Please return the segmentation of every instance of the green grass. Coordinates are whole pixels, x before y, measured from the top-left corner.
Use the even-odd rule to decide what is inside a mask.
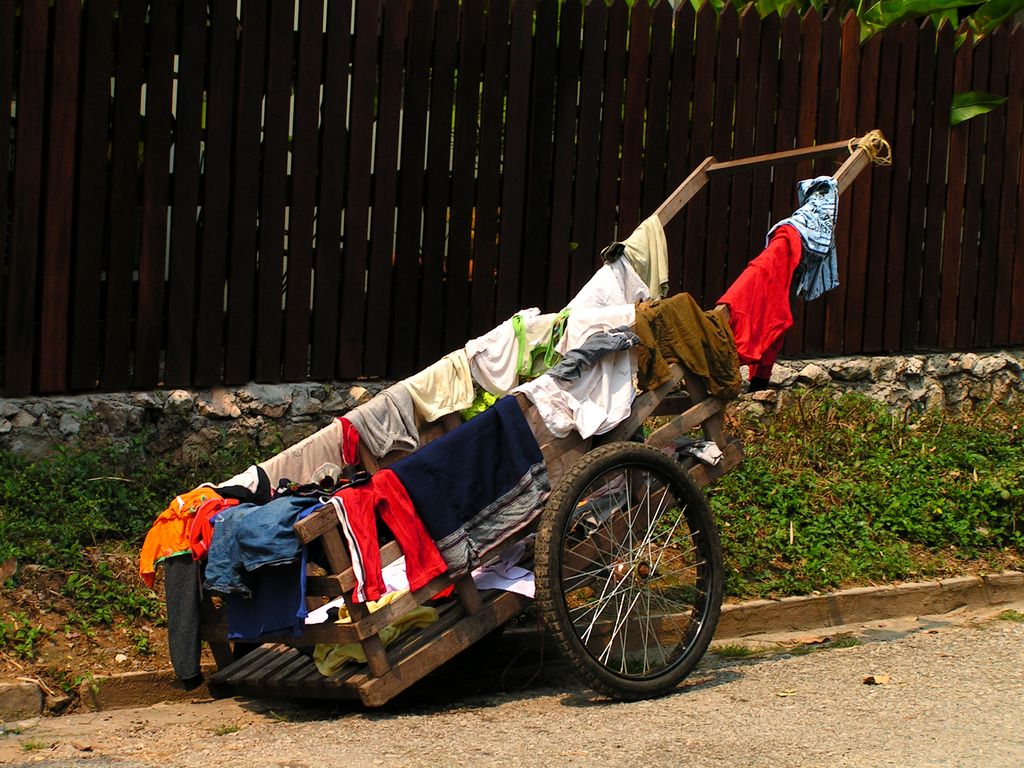
[[[1010,609],[999,613],[996,618],[1003,621],[1008,621],[1018,623],[1024,623],[1024,613]]]
[[[992,407],[984,413],[958,419],[931,412],[911,421],[890,414],[882,405],[850,394],[836,399],[828,392],[802,392],[765,424],[749,418],[739,424],[747,454],[744,463],[721,479],[708,495],[722,535],[728,572],[727,593],[738,597],[791,595],[833,589],[846,584],[919,578],[968,559],[1012,555],[1019,558],[1024,550],[1024,408],[1019,404],[1009,408]]]
[[[741,659],[764,654],[763,650],[739,644],[723,644],[713,647],[712,651],[718,656],[722,658],[733,659]]]
[[[223,736],[239,732],[242,728],[236,724],[225,724],[215,727],[212,732],[216,736]]]

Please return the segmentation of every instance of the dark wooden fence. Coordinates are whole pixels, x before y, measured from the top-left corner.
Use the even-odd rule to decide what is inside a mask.
[[[955,30],[908,23],[860,46],[856,20],[816,15],[759,18],[755,11],[672,9],[668,3],[534,0],[246,0],[238,19],[234,0],[87,1],[0,0],[0,104],[10,117],[0,141],[0,240],[3,245],[3,389],[8,394],[408,374],[525,306],[559,307],[593,272],[601,246],[634,228],[703,157],[732,158],[851,137],[879,126],[891,140],[896,163],[866,172],[843,201],[838,234],[842,288],[801,309],[786,352],[820,354],[974,348],[1024,344],[1024,198],[1022,140],[1024,31],[1002,29],[977,44],[956,45]],[[815,162],[717,179],[669,227],[673,289],[687,289],[709,306],[762,245],[767,227],[792,209],[796,179],[834,171],[835,163]],[[1006,106],[950,129],[950,97],[966,89],[1009,95]]]

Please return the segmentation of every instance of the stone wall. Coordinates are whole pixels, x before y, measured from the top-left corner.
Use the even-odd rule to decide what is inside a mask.
[[[250,440],[268,455],[318,429],[385,386],[385,382],[250,385],[229,389],[187,391],[183,389],[90,395],[0,399],[0,448],[39,457],[57,445],[87,434],[126,440],[145,434],[150,451],[186,459],[210,450],[226,439]],[[795,387],[832,387],[840,391],[858,391],[901,411],[931,408],[971,409],[991,400],[1003,402],[1024,396],[1024,350],[983,353],[961,353],[883,357],[855,357],[782,361],[775,366],[771,389],[741,396],[738,407],[756,414],[776,408],[780,393]]]

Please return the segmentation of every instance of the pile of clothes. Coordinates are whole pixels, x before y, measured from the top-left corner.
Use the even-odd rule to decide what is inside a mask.
[[[203,590],[223,596],[227,608],[229,640],[257,641],[269,635],[300,635],[309,618],[304,595],[309,554],[292,527],[315,510],[329,508],[337,516],[357,579],[352,600],[379,606],[391,601],[396,590],[381,565],[380,544],[393,539],[403,551],[401,589],[419,590],[441,574],[475,574],[538,515],[551,488],[541,450],[516,396],[520,393],[534,405],[547,431],[559,438],[576,431],[583,439],[610,431],[630,414],[634,397],[669,380],[669,365],[675,362],[701,378],[711,394],[727,399],[740,392],[740,363],[751,365],[752,375],[768,373],[791,321],[791,294],[812,298],[836,284],[830,226],[834,226],[835,188],[820,180],[801,183],[805,206],[770,231],[767,246],[719,301],[730,309],[704,311],[688,293],[663,298],[667,276],[667,250],[661,222],[651,216],[627,239],[604,250],[605,263],[562,312],[543,314],[536,308],[525,309],[417,374],[391,386],[310,437],[219,485],[207,484],[176,498],[155,522],[143,546],[139,575],[151,585],[158,563],[164,567],[172,664],[186,686],[199,684],[199,604]],[[423,427],[456,412],[465,420],[458,428],[421,445]],[[356,470],[363,455],[392,460],[389,466],[371,475]],[[319,649],[320,661],[331,668],[351,650]],[[690,452],[698,458],[720,456],[717,446],[700,446]],[[523,576],[513,571],[518,589]]]

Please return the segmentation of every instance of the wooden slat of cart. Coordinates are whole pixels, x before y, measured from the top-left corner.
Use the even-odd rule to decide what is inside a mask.
[[[454,136],[452,196],[447,258],[445,264],[445,321],[443,338],[446,350],[455,349],[465,343],[469,327],[470,299],[469,283],[471,272],[473,220],[475,197],[475,168],[477,153],[480,84],[483,72],[484,6],[482,0],[470,0],[461,4],[459,55],[459,69],[454,120]]]
[[[32,0],[22,5],[22,24],[15,145],[10,256],[6,276],[6,328],[4,392],[7,396],[28,394],[33,388],[33,360],[36,337],[34,324],[41,199],[42,164],[45,109],[46,50],[49,24],[47,4],[44,0]]]
[[[263,142],[262,186],[260,208],[260,248],[257,278],[256,337],[259,341],[255,350],[255,377],[257,381],[278,381],[281,374],[283,337],[282,306],[282,282],[284,275],[285,223],[287,202],[290,113],[292,106],[292,75],[294,64],[293,0],[281,0],[270,4],[269,37]]]
[[[895,115],[895,132],[892,137],[893,157],[887,250],[888,260],[885,295],[884,327],[880,348],[886,350],[900,349],[905,279],[908,271],[908,248],[907,235],[910,201],[909,191],[914,144],[913,127],[915,100],[917,53],[917,25],[907,22],[899,28],[900,49],[899,78]]]
[[[1016,217],[1024,207],[1024,173],[1021,168],[1024,116],[1024,70],[1024,57],[1011,55],[1009,63],[1007,115],[1004,181],[1000,205],[1000,232],[998,246],[998,273],[995,300],[995,315],[992,342],[996,345],[1006,345],[1010,343],[1010,328],[1014,279],[1014,240],[1018,224]],[[1024,28],[1019,26],[1010,33],[1009,48],[1015,52],[1024,42]],[[1024,283],[1024,267],[1019,277]],[[1022,337],[1018,336],[1015,343],[1021,343]],[[1018,247],[1018,255],[1024,258]]]
[[[165,321],[165,279],[170,179],[168,171],[172,132],[173,71],[177,30],[177,10],[175,0],[157,0],[150,7],[150,43],[146,91],[146,119],[145,124],[141,238],[138,274],[138,291],[133,386],[149,388],[156,386],[160,380],[160,361]]]
[[[820,93],[811,93],[802,87],[801,99],[817,100],[817,119],[812,125],[818,141],[831,141],[839,138],[839,116],[840,104],[836,94],[841,81],[841,64],[840,49],[841,29],[837,11],[833,8],[820,23],[815,14],[808,14],[803,21],[802,43],[813,47],[812,36],[816,36],[817,51],[821,61],[820,73],[814,84]],[[804,323],[803,354],[819,354],[824,352],[826,344],[826,321],[833,313],[833,299],[829,296],[806,304],[803,317]],[[834,165],[827,162],[817,162],[812,165],[799,166],[796,178],[801,179],[832,172]],[[798,140],[802,145],[804,136],[798,132]],[[804,60],[802,77],[808,65]],[[803,100],[800,114],[805,114]],[[805,109],[811,109],[809,102]]]
[[[922,171],[910,174],[906,213],[905,260],[903,270],[903,306],[899,339],[893,345],[906,349],[915,347],[918,339],[917,321],[921,308],[921,283],[926,220],[928,151],[932,116],[932,101],[935,73],[935,31],[930,21],[915,26],[916,46],[916,70],[913,133],[911,140],[911,155],[908,159],[898,155],[893,161],[899,168],[902,164]],[[893,239],[893,248],[899,248],[900,244]]]
[[[671,99],[669,118],[669,135],[673,138],[668,146],[665,195],[671,185],[684,178],[695,161],[690,152],[691,114],[692,100],[695,86],[694,75],[694,37],[695,13],[690,3],[680,3],[675,13],[672,56]],[[669,290],[672,294],[687,290],[689,272],[699,259],[691,258],[684,248],[686,237],[688,216],[679,216],[673,218],[665,228],[669,254],[679,254],[677,262],[670,261],[669,275],[670,279]],[[711,150],[706,147],[704,157]]]
[[[995,300],[998,271],[998,242],[1000,235],[1000,205],[1002,188],[1008,163],[1007,150],[1013,151],[1006,143],[1008,109],[996,109],[985,115],[986,131],[983,210],[979,228],[980,241],[978,245],[977,290],[972,348],[984,348],[992,346],[995,321]],[[990,69],[988,86],[983,90],[1000,94],[1011,93],[1006,90],[1010,52],[1006,31],[1000,28],[987,38],[990,43]]]
[[[207,5],[201,0],[184,0],[181,11],[182,27],[176,95],[173,200],[173,213],[171,226],[168,299],[169,317],[173,317],[174,329],[167,334],[164,381],[167,386],[184,386],[191,383],[196,297],[197,244],[200,179],[200,149],[203,113],[203,78],[206,65]]]
[[[624,83],[627,61],[627,41],[628,7],[625,0],[615,0],[610,4],[607,21],[605,64],[605,78],[603,91],[602,122],[597,201],[597,218],[595,224],[595,244],[599,250],[615,239],[616,210],[621,165],[620,165],[622,113],[624,101]],[[621,237],[629,236],[627,231]]]
[[[747,157],[754,154],[754,137],[758,92],[758,79],[760,48],[760,23],[758,11],[753,5],[747,5],[740,18],[738,71],[736,87],[736,108],[734,124],[733,157]],[[753,209],[751,204],[752,174],[744,173],[733,176],[730,194],[728,213],[728,248],[725,261],[725,285],[729,285],[738,277],[754,254],[749,251],[750,222]],[[709,302],[717,299],[718,295],[708,298]],[[762,202],[761,209],[766,207]]]
[[[964,212],[964,200],[967,172],[967,153],[969,142],[971,122],[964,122],[950,129],[949,156],[946,175],[947,183],[942,249],[940,297],[938,323],[938,345],[944,349],[952,349],[956,343],[957,321],[957,290],[960,277]],[[970,87],[973,58],[972,53],[973,45],[969,35],[958,51],[955,59],[953,84],[954,92],[967,91]]]
[[[505,142],[503,159],[502,200],[497,286],[496,315],[504,319],[520,309],[519,292],[521,273],[526,176],[526,162],[530,83],[532,60],[530,52],[532,45],[533,2],[519,0],[512,5],[510,60],[516,62],[516,67],[510,67],[506,111]]]
[[[321,122],[321,171],[319,177],[319,200],[317,209],[313,321],[314,329],[311,357],[311,379],[324,380],[334,378],[336,371],[338,334],[340,318],[339,298],[342,268],[341,224],[348,156],[348,133],[346,122],[351,44],[351,0],[336,0],[328,5],[323,103]]]
[[[251,380],[254,339],[254,311],[258,242],[259,196],[259,163],[244,161],[236,164],[234,171],[234,187],[231,202],[232,231],[229,258],[230,285],[228,293],[227,336],[231,341],[226,348],[224,383],[241,383]],[[265,0],[244,3],[240,44],[234,134],[235,150],[239,158],[259,158],[267,36],[267,6]]]
[[[235,64],[235,42],[237,27],[235,4],[224,0],[216,0],[211,6],[209,81],[207,88],[206,128],[203,158],[202,242],[199,266],[193,378],[192,383],[201,386],[212,385],[220,381],[221,374],[224,330],[223,300],[225,281],[225,255],[228,245],[227,223],[230,209],[230,165],[234,110],[233,103]]]
[[[549,223],[551,216],[551,192],[553,152],[554,105],[559,3],[541,2],[536,5],[534,35],[530,117],[530,131],[527,167],[526,210],[524,226],[522,268],[518,307],[541,306],[545,300],[545,285],[548,278]],[[463,343],[465,337],[455,340],[456,345]]]
[[[552,174],[552,214],[549,218],[551,229],[548,244],[548,266],[547,291],[544,307],[563,307],[570,298],[569,288],[571,257],[570,241],[573,222],[568,212],[572,210],[573,194],[573,173],[577,118],[577,90],[579,86],[581,58],[580,47],[583,3],[568,3],[561,6],[558,37],[558,83],[555,102],[554,140]],[[476,270],[474,276],[474,292],[476,277]]]
[[[138,184],[139,142],[141,138],[140,102],[143,73],[146,9],[144,4],[130,4],[121,8],[117,36],[116,91],[114,97],[113,131],[111,153],[110,237],[106,270],[102,386],[109,389],[124,389],[130,384],[129,372],[130,366],[134,256],[134,242]]]
[[[607,17],[607,5],[602,2],[588,2],[584,7],[582,68],[579,102],[579,125],[576,140],[575,180],[572,239],[576,246],[571,255],[569,290],[574,296],[593,274],[597,263],[598,246],[595,237],[599,164],[595,161],[599,156],[601,121],[601,103],[605,32]]]
[[[368,257],[368,222],[370,206],[370,186],[366,181],[370,176],[374,118],[376,114],[377,64],[381,1],[356,2],[351,88],[347,202],[345,212],[343,294],[345,298],[341,308],[337,373],[341,378],[354,378],[363,374],[364,336],[367,310],[364,290]]]
[[[794,146],[809,146],[814,142],[816,125],[818,69],[820,62],[820,19],[817,14],[808,14],[807,21],[813,20],[814,26],[808,23],[802,40],[799,14],[791,7],[782,20],[779,43],[780,57],[779,91],[777,97],[778,110],[776,144],[776,149],[788,149]],[[753,226],[751,233],[751,254],[757,254],[764,246],[764,237],[768,227],[789,215],[794,210],[795,192],[795,180],[809,177],[811,162],[807,161],[797,164],[776,167],[772,173],[771,217],[759,233]],[[803,351],[805,321],[807,302],[793,302],[791,307],[794,321],[793,329],[787,331],[784,341],[784,353],[797,354]],[[776,78],[768,77],[768,81],[775,82]]]
[[[621,174],[618,209],[618,236],[620,240],[628,236],[636,227],[640,219],[641,188],[643,164],[643,144],[646,116],[644,107],[646,102],[650,46],[650,3],[634,3],[630,15],[628,58],[626,77],[621,158]]]
[[[367,296],[368,308],[372,308],[372,322],[368,322],[365,333],[366,345],[362,375],[378,377],[387,374],[388,346],[392,309],[395,210],[397,199],[398,158],[406,39],[408,34],[409,6],[405,0],[386,0],[383,19],[381,59],[381,77],[375,138],[374,182],[370,258]]]
[[[450,186],[449,154],[452,128],[450,119],[430,120],[427,150],[427,194],[423,226],[424,230],[420,293],[421,297],[418,340],[418,363],[433,362],[449,349],[444,347],[443,320],[444,261]],[[457,66],[457,51],[456,38],[458,5],[454,3],[440,3],[436,15],[430,115],[451,115],[454,95],[454,77]]]
[[[310,306],[312,283],[314,228],[314,210],[316,206],[323,37],[323,20],[324,4],[315,0],[302,0],[299,5],[298,56],[293,104],[291,191],[288,234],[288,255],[286,300],[283,363],[284,380],[307,380],[311,337]]]
[[[82,7],[77,2],[57,5],[55,16],[53,67],[62,75],[53,78],[49,123],[49,140],[45,207],[48,212],[43,236],[40,328],[39,391],[64,391],[66,387],[68,316],[72,254],[72,231],[76,144],[79,57]],[[6,184],[0,178],[0,196],[6,198]],[[9,115],[9,102],[0,100],[5,115]],[[0,251],[5,242],[0,233]],[[5,122],[2,129],[10,136]]]
[[[853,271],[864,274],[862,297],[864,310],[862,317],[862,343],[860,350],[867,353],[881,352],[884,328],[889,260],[898,262],[895,269],[902,273],[903,253],[891,254],[887,248],[891,207],[891,185],[893,174],[889,167],[871,175],[870,197],[865,201],[868,214],[867,237],[867,249],[853,265]],[[882,75],[877,82],[875,103],[885,105],[897,105],[897,87],[902,77],[899,73],[901,39],[893,32],[879,36],[880,48],[878,70]],[[859,130],[876,126],[892,141],[896,141],[895,122],[899,109],[879,109],[876,121],[874,115],[864,118],[870,122],[857,124]],[[896,153],[910,154],[909,146],[895,148]],[[866,181],[861,181],[859,186],[866,186]]]
[[[931,124],[931,151],[928,174],[927,207],[930,223],[943,222],[947,185],[947,162],[951,133],[949,117],[953,88],[954,60],[954,30],[944,21],[938,31],[934,64],[934,107]],[[923,348],[934,348],[938,343],[939,311],[939,299],[944,232],[945,222],[942,227],[929,225],[926,231],[922,277],[920,323],[918,343]]]
[[[416,370],[416,335],[413,331],[417,327],[420,295],[419,287],[420,237],[424,200],[426,159],[425,152],[430,72],[430,60],[434,26],[434,14],[431,0],[416,0],[412,3],[408,37],[408,62],[405,75],[397,228],[394,268],[394,286],[395,298],[392,309],[392,323],[388,369],[392,376],[405,376]]]
[[[647,113],[644,158],[641,216],[646,218],[660,203],[667,193],[665,174],[669,142],[668,117],[670,102],[669,94],[671,67],[673,7],[668,0],[661,0],[654,5],[650,45],[650,78],[646,102]],[[681,265],[677,261],[679,253],[670,249],[669,274],[679,274]],[[685,89],[688,85],[684,80],[679,86]]]
[[[476,208],[476,229],[473,247],[474,256],[469,336],[476,337],[493,327],[497,321],[495,317],[496,275],[498,260],[498,228],[501,205],[500,193],[502,136],[504,123],[505,86],[509,64],[508,50],[510,29],[508,0],[497,0],[489,5],[485,38],[485,52],[478,165],[479,178]]]
[[[960,257],[960,274],[956,286],[956,315],[955,348],[964,349],[972,346],[975,315],[978,310],[977,301],[979,259],[978,247],[979,229],[981,221],[981,198],[983,163],[987,117],[982,116],[969,122],[969,137],[967,147],[967,161],[964,203],[963,230]],[[970,89],[983,92],[988,90],[991,36],[984,36],[973,49],[972,78]]]

